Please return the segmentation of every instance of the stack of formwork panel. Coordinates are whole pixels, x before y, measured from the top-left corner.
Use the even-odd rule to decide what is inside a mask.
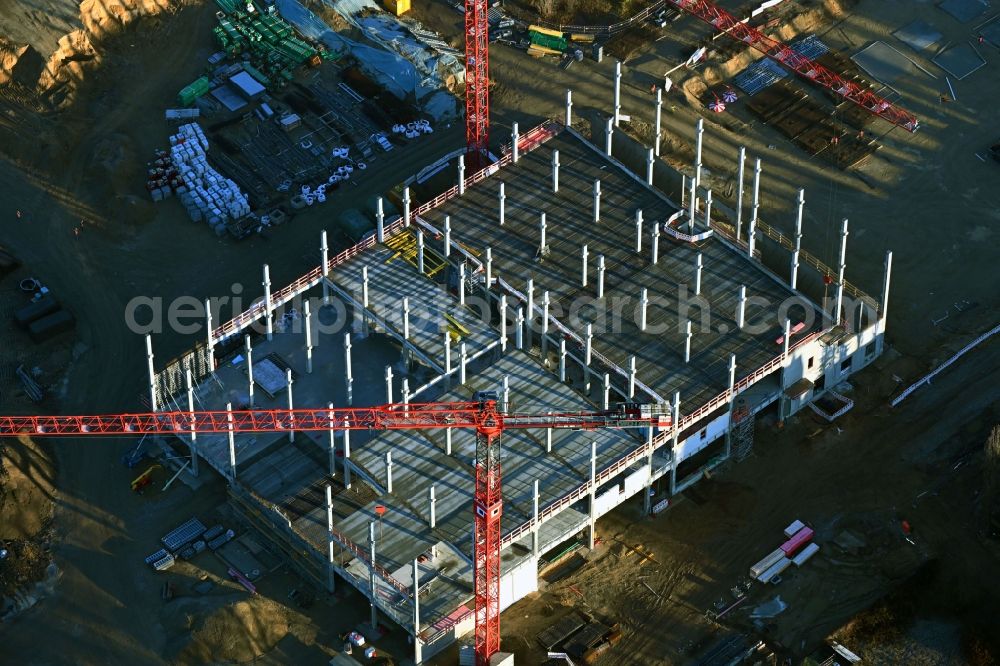
[[[181,184],[177,189],[178,196],[193,221],[206,221],[218,235],[225,235],[228,221],[241,218],[251,213],[247,198],[233,181],[224,177],[208,164],[206,157],[209,143],[197,122],[179,126],[177,133],[170,137],[172,162],[179,172]]]

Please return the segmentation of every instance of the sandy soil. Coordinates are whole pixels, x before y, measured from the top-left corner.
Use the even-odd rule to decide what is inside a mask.
[[[921,117],[925,129],[913,137],[898,130],[879,138],[886,148],[864,171],[872,186],[804,155],[765,126],[707,118],[706,163],[715,178],[731,182],[737,145],[765,158],[764,218],[788,232],[795,189],[808,191],[804,246],[832,265],[836,248],[835,222],[851,217],[848,278],[877,294],[884,249],[896,251],[889,336],[903,357],[857,381],[865,400],[839,427],[821,429],[803,417],[781,431],[761,423],[755,458],[714,478],[656,521],[638,520],[635,507],[627,507],[601,522],[605,542],[586,569],[505,613],[505,646],[519,652],[520,664],[537,661],[534,635],[570,605],[585,605],[624,623],[629,639],[613,654],[615,663],[684,663],[712,628],[703,616],[796,515],[830,527],[845,519],[878,528],[893,552],[907,552],[890,530],[904,514],[916,527],[919,552],[941,564],[916,600],[916,619],[941,615],[962,628],[997,611],[998,589],[982,572],[996,569],[996,551],[963,518],[974,501],[975,463],[953,470],[955,437],[964,441],[963,423],[996,420],[998,350],[994,342],[891,414],[881,405],[896,386],[892,374],[910,380],[987,326],[997,309],[995,278],[996,165],[982,163],[972,155],[996,137],[984,119],[1000,97],[1000,85],[988,67],[959,84],[959,102],[941,107],[936,100],[943,82],[920,75],[897,83],[907,105]],[[24,113],[34,103],[25,86],[6,86],[0,106],[0,231],[5,242],[76,312],[84,351],[69,369],[62,413],[134,410],[144,374],[143,340],[125,330],[121,314],[131,296],[222,295],[237,281],[256,294],[260,263],[269,262],[276,284],[298,277],[339,203],[308,212],[280,230],[280,243],[257,239],[234,245],[185,220],[176,205],[152,206],[143,195],[140,165],[167,135],[161,112],[200,69],[212,49],[210,30],[215,6],[207,2],[134,23],[100,42],[100,58],[70,60],[67,75],[63,110],[42,115]],[[159,579],[140,564],[158,538],[181,515],[207,510],[223,500],[218,483],[194,493],[179,484],[163,495],[137,498],[127,488],[131,475],[116,460],[128,442],[64,441],[52,450],[59,474],[54,517],[53,555],[63,575],[54,595],[10,627],[0,627],[0,659],[39,663],[162,663],[186,649],[193,661],[215,646],[208,632],[190,649],[176,644],[177,619],[159,598]],[[494,137],[501,142],[515,119],[524,127],[546,116],[561,117],[565,88],[572,88],[580,117],[610,108],[612,63],[579,62],[567,71],[499,45],[491,51]],[[280,574],[262,587],[263,596],[287,608],[275,620],[290,630],[234,647],[238,655],[254,654],[278,641],[265,658],[277,663],[319,661],[367,611],[357,593],[297,615],[285,602],[295,577]],[[864,588],[879,563],[871,562],[833,578],[830,568],[804,572],[797,609],[827,619],[773,628],[789,646],[813,642],[901,581],[880,569],[875,587]],[[849,18],[826,26],[823,40],[851,52],[915,17],[931,20],[953,41],[967,35],[929,3],[909,5],[905,21],[895,4],[864,0]],[[702,25],[684,19],[667,38],[651,44],[626,65],[624,111],[648,123],[653,111],[647,88],[706,34]],[[440,130],[417,151],[400,153],[383,176],[357,185],[357,196],[381,192],[462,141],[460,129]],[[668,99],[671,159],[688,163],[696,110],[678,88]],[[210,616],[245,624],[274,607],[237,609],[233,600],[199,604],[191,626],[211,627]],[[451,40],[461,33],[461,16],[443,2],[432,0],[422,20]],[[44,63],[53,51],[50,41],[76,20],[66,7],[51,12],[56,26],[31,41]],[[168,359],[193,343],[189,336],[157,336],[157,359]],[[657,562],[638,566],[620,543],[644,545]],[[960,317],[952,305],[964,299],[980,305]],[[81,37],[69,54],[97,47]],[[655,596],[631,576],[637,570],[656,591]],[[84,219],[87,225],[79,239],[71,231]],[[14,45],[28,40],[8,30]],[[913,452],[945,452],[925,459]]]

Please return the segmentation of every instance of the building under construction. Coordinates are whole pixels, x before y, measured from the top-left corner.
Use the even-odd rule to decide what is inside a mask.
[[[478,391],[494,391],[503,410],[539,413],[606,409],[619,402],[657,404],[674,417],[666,429],[581,431],[549,429],[511,431],[504,433],[501,609],[538,589],[538,570],[548,554],[580,534],[593,547],[597,519],[637,494],[651,514],[713,467],[751,452],[754,416],[767,409],[783,420],[827,393],[881,354],[891,256],[887,256],[881,300],[871,298],[845,282],[847,223],[842,228],[839,265],[832,270],[800,250],[800,233],[787,239],[758,220],[759,166],[746,215],[740,175],[740,210],[724,212],[699,183],[699,164],[677,204],[653,186],[653,156],[646,175],[632,173],[613,157],[613,123],[599,148],[564,123],[550,122],[515,137],[498,163],[468,176],[460,163],[458,186],[417,207],[404,189],[401,216],[391,220],[380,214],[372,237],[331,258],[323,238],[321,265],[291,285],[272,291],[265,266],[263,299],[248,311],[210,331],[207,342],[155,374],[150,347],[150,398],[159,410],[361,406],[395,402],[470,401]],[[330,590],[350,583],[371,600],[373,619],[383,614],[413,635],[417,664],[473,629],[473,468],[476,435],[462,431],[296,432],[181,437],[177,444],[190,447],[194,471],[206,463],[228,480],[233,505],[307,577]]]

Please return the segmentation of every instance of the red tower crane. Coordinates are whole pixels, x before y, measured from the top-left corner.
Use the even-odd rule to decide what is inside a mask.
[[[917,118],[905,110],[896,106],[867,88],[847,79],[801,55],[785,44],[767,36],[757,29],[748,25],[707,0],[665,0],[668,4],[695,16],[735,39],[745,43],[803,77],[828,89],[863,108],[869,112],[911,132],[915,132],[919,124]]]
[[[671,419],[659,407],[626,403],[611,411],[534,414],[505,413],[498,410],[496,393],[484,392],[477,395],[478,401],[387,405],[364,408],[311,409],[260,409],[225,411],[183,411],[81,416],[0,416],[0,436],[86,436],[170,434],[182,436],[192,433],[236,433],[353,430],[475,429],[477,435],[474,502],[474,556],[475,648],[478,666],[488,666],[490,657],[500,649],[500,557],[502,500],[501,477],[501,435],[504,430],[549,428],[582,429],[668,427]]]
[[[486,0],[465,0],[466,84],[466,128],[467,156],[474,170],[487,165],[489,130],[489,86],[488,63],[488,6]]]

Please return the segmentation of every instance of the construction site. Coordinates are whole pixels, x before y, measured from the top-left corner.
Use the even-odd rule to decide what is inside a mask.
[[[980,71],[996,57],[998,17],[974,0],[888,10],[877,3],[669,0],[626,10],[544,3],[431,2],[216,3],[133,8],[117,29],[90,14],[79,37],[59,41],[61,63],[30,72],[45,31],[7,30],[4,47],[5,170],[0,308],[9,314],[0,369],[1,656],[50,663],[706,664],[997,663],[1000,649],[989,619],[1000,611],[1000,590],[980,576],[1000,558],[1000,447],[994,231],[996,137],[975,118],[1000,92]],[[73,140],[44,133],[51,120],[87,133]],[[131,67],[149,72],[139,84],[120,78]]]

